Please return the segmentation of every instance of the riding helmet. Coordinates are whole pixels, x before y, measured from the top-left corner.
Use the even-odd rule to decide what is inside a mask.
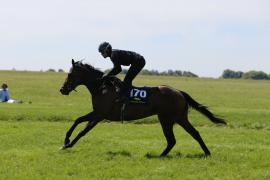
[[[110,43],[106,42],[104,42],[100,44],[98,50],[100,53],[105,51],[106,50],[111,50],[112,49],[112,45],[111,47]]]

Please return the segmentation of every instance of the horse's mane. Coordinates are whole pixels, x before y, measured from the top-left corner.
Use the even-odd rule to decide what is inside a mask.
[[[86,70],[90,72],[95,71],[97,71],[101,73],[105,73],[100,70],[101,69],[96,68],[93,66],[87,63],[83,63],[82,61],[77,61],[76,64],[77,66]]]
[[[100,79],[101,82],[102,80],[102,84],[108,86],[117,87],[121,86],[122,82],[120,79],[115,76],[111,76],[104,79]],[[94,71],[104,74],[105,73],[100,70],[100,69],[93,67],[95,66],[93,66],[89,64],[81,62],[83,61],[78,61],[74,64],[76,64],[76,66],[81,68],[89,72],[93,72]]]

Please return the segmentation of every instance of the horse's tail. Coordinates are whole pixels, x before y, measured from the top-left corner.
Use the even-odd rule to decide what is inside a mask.
[[[201,104],[196,101],[189,95],[186,92],[180,91],[182,93],[188,104],[190,106],[201,113],[207,117],[214,123],[218,124],[218,123],[222,124],[226,124],[225,120],[217,117],[215,117],[215,115],[208,110],[208,107]]]

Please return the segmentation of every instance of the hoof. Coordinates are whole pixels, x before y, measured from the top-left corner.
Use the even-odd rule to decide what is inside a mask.
[[[63,145],[63,146],[58,149],[60,150],[64,150],[70,147],[69,145]]]
[[[64,146],[68,146],[70,144],[70,140],[69,139],[65,139],[64,144]]]
[[[59,150],[65,150],[66,148],[65,144],[64,146],[60,147]]]

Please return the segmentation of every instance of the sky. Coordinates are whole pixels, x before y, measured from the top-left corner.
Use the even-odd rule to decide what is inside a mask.
[[[177,70],[190,71],[202,77],[219,77],[226,68],[239,71],[259,70],[270,74],[270,0],[264,0],[132,0],[41,0],[0,0],[0,70],[34,70],[63,69],[67,72],[71,65],[71,59],[81,60],[103,70],[112,68],[112,63],[108,58],[104,59],[98,52],[98,45],[104,41],[110,42],[113,48],[134,51],[144,56],[146,60],[146,69],[163,71],[168,70]]]

